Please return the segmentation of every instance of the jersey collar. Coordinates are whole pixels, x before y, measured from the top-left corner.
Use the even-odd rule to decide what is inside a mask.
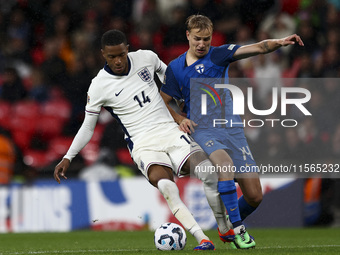
[[[211,53],[213,46],[210,46],[208,53],[204,56],[203,57],[198,59],[192,64],[189,66],[192,66],[196,64],[203,59],[204,59]],[[187,50],[183,55],[184,57],[184,67],[188,67],[187,61],[186,60],[186,56],[188,52]]]

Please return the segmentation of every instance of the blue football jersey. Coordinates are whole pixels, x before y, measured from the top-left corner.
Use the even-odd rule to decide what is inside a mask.
[[[183,111],[188,115],[186,116],[198,124],[198,128],[206,128],[211,127],[214,119],[222,119],[227,120],[226,127],[230,127],[230,123],[240,123],[231,125],[234,127],[243,127],[240,116],[233,114],[233,106],[232,99],[229,89],[215,88],[215,84],[227,84],[229,80],[228,73],[229,64],[237,60],[232,56],[240,46],[233,44],[227,44],[219,47],[215,47],[211,46],[208,54],[201,58],[191,65],[187,67],[186,60],[186,56],[187,52],[183,54],[169,64],[165,76],[165,80],[161,90],[165,93],[177,100],[184,99],[184,106]],[[207,108],[204,115],[202,104]],[[202,95],[205,95],[205,101],[202,101]]]

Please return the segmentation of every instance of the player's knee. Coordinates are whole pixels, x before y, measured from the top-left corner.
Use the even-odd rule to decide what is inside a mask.
[[[219,149],[210,154],[209,158],[211,161],[215,166],[226,167],[232,167],[234,164],[232,159],[227,152],[227,151],[220,149]]]
[[[150,177],[149,175],[149,181],[154,187],[158,187],[157,186],[159,179],[158,178]]]
[[[173,177],[170,167],[169,170],[165,167],[157,165],[152,165],[148,170],[148,177],[149,181],[153,186],[157,187],[158,183],[161,179],[167,179],[171,181],[173,181]]]
[[[253,194],[250,196],[248,196],[246,200],[247,200],[248,204],[252,206],[253,207],[258,207],[262,201],[263,197],[262,193],[260,192]]]
[[[192,154],[185,163],[183,167],[185,167],[190,170],[193,166],[197,166],[201,164],[203,162],[209,159],[205,152],[201,151],[199,151],[197,152]]]
[[[148,173],[148,177],[149,181],[153,186],[157,187],[157,184],[160,179],[160,175],[159,177],[155,172],[156,171],[151,171],[151,169],[149,169]]]

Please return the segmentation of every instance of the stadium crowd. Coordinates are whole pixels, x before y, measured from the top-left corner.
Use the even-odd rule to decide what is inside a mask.
[[[291,46],[268,55],[263,55],[236,62],[230,66],[229,73],[231,78],[250,78],[258,99],[254,104],[265,109],[270,105],[272,79],[283,81],[281,86],[297,86],[304,87],[311,91],[312,98],[305,106],[312,114],[312,118],[304,118],[292,109],[288,113],[300,121],[296,128],[265,127],[259,128],[245,127],[247,137],[257,162],[272,160],[276,162],[299,161],[320,163],[327,162],[338,162],[340,155],[340,86],[337,79],[340,75],[340,3],[335,0],[261,0],[93,0],[73,1],[63,0],[9,0],[0,2],[0,122],[1,136],[10,138],[17,152],[15,156],[2,153],[1,160],[7,160],[16,173],[29,179],[52,174],[53,166],[64,154],[83,120],[87,89],[92,79],[103,66],[104,62],[99,50],[101,34],[110,29],[119,29],[128,35],[130,50],[147,49],[154,50],[166,64],[188,49],[185,21],[189,15],[200,13],[206,15],[213,21],[215,29],[212,44],[216,46],[229,42],[242,45],[270,38],[279,38],[295,33],[299,34],[306,47]],[[122,175],[137,173],[126,151],[122,133],[116,123],[103,114],[91,142],[72,165],[74,176],[93,163],[103,160],[113,165],[126,165],[132,169],[120,171]],[[22,160],[22,164],[14,164],[13,156]],[[280,119],[280,112],[270,118]],[[257,118],[248,113],[245,118]]]

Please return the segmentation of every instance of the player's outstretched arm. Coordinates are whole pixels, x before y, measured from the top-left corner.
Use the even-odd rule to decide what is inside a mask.
[[[253,44],[246,45],[242,46],[238,49],[236,51],[233,56],[236,59],[241,59],[246,58],[260,54],[266,54],[274,51],[282,47],[293,45],[297,43],[301,46],[305,46],[299,35],[294,34],[280,39],[274,39],[264,40],[260,42]]]
[[[194,127],[198,125],[185,117],[177,113],[170,105],[170,103],[172,99],[172,97],[162,91],[160,93],[170,113],[174,119],[177,124],[179,125],[179,129],[184,132],[187,133],[192,134],[190,133],[194,131]]]
[[[291,35],[281,39],[279,39],[279,41],[281,40],[281,42],[280,42],[282,46],[295,45],[293,44],[297,43],[301,46],[304,46],[304,44],[302,40],[299,35],[294,34],[292,35]]]
[[[66,175],[65,175],[68,168],[69,168],[70,164],[70,160],[65,158],[64,157],[60,163],[55,167],[54,174],[54,178],[60,185],[60,176],[64,178],[65,179],[67,179]]]
[[[170,106],[170,102],[172,101],[172,97],[162,91],[160,91],[160,94],[162,98],[165,103],[165,104],[169,111],[172,116],[177,124],[180,124],[185,117],[179,114]]]
[[[195,127],[199,124],[197,124],[193,121],[187,118],[184,118],[179,124],[179,129],[184,132],[190,134],[193,132],[195,132]]]
[[[66,172],[69,166],[72,159],[78,154],[80,150],[86,146],[86,145],[90,140],[94,132],[95,127],[98,119],[99,114],[90,114],[86,112],[85,114],[85,118],[82,125],[78,131],[69,149],[63,159],[55,168],[54,174],[54,178],[59,184],[60,182],[60,176],[64,178],[65,179],[67,179],[65,175]]]

